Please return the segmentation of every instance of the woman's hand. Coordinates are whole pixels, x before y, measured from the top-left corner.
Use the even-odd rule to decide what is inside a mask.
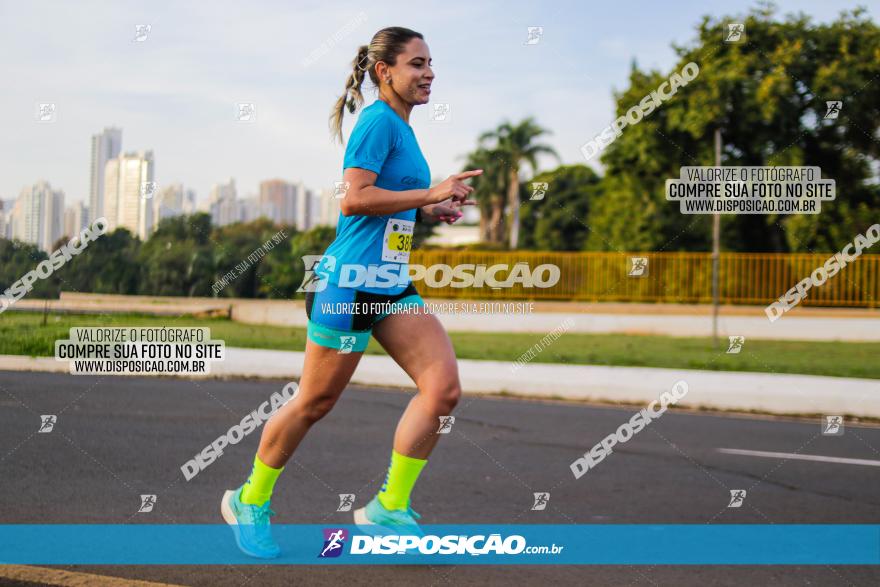
[[[429,189],[427,195],[428,205],[437,204],[451,198],[454,201],[464,201],[470,193],[474,191],[474,188],[465,184],[463,180],[482,174],[483,169],[467,171],[449,176],[448,178],[439,184]]]
[[[474,205],[477,203],[473,200],[456,201],[451,199],[435,204],[426,205],[421,208],[423,218],[437,222],[445,222],[451,225],[460,219],[463,215],[460,208],[465,205]]]

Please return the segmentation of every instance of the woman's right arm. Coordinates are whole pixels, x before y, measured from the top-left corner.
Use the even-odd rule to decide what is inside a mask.
[[[349,187],[340,204],[341,213],[345,216],[359,215],[374,216],[381,216],[441,202],[450,198],[459,201],[464,201],[474,188],[464,183],[465,179],[481,174],[483,170],[471,170],[450,176],[439,184],[429,189],[419,189],[396,191],[379,188],[374,185],[377,174],[369,170],[353,167],[344,169],[343,181],[348,182]]]

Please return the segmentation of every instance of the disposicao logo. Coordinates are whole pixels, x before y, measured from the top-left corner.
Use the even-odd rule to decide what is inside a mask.
[[[324,537],[323,547],[318,558],[325,558],[338,557],[343,553],[345,541],[348,537],[348,532],[344,529],[327,529],[323,529]]]

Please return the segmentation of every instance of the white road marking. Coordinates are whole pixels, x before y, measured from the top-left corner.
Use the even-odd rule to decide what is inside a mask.
[[[880,460],[846,458],[818,455],[799,454],[778,452],[760,451],[737,449],[719,448],[717,451],[728,454],[735,454],[760,457],[775,458],[824,462],[842,464],[848,464],[880,467]]]

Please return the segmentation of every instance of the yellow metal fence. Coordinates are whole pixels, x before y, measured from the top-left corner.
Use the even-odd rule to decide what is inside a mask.
[[[712,303],[712,262],[710,253],[664,252],[660,253],[576,252],[540,252],[446,251],[413,251],[409,264],[420,264],[429,269],[427,278],[415,282],[423,296],[447,298],[603,301],[682,303]],[[720,301],[725,304],[769,304],[823,265],[833,253],[721,253],[720,258]],[[813,286],[801,303],[806,305],[875,308],[880,298],[880,255],[862,254],[819,286]],[[443,278],[452,272],[433,266],[446,265],[451,268],[468,264],[480,266],[507,265],[511,268],[524,262],[532,273],[542,264],[559,267],[559,281],[549,288],[524,287],[520,284],[494,289],[489,286],[455,287],[443,284]],[[648,259],[644,276],[631,276],[634,258]],[[495,276],[500,282],[508,278],[510,270],[499,270]],[[476,271],[458,269],[473,276]]]

